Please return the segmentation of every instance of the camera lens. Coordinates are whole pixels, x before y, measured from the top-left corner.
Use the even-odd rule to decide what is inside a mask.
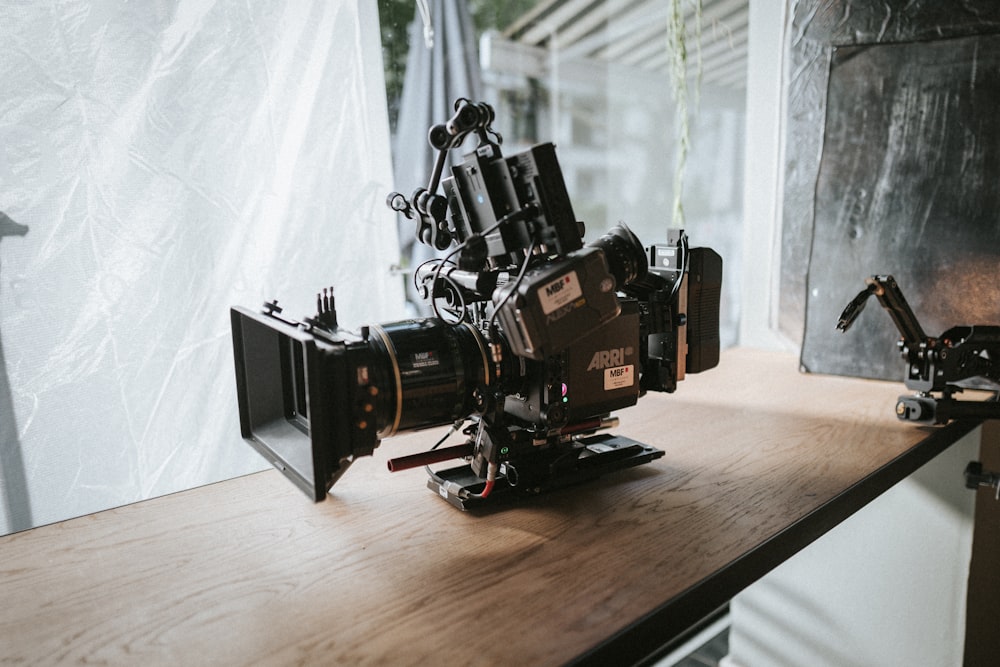
[[[620,223],[588,246],[597,247],[603,251],[610,271],[616,281],[616,288],[620,289],[631,282],[645,275],[648,269],[647,260],[645,250],[636,235],[625,224]]]
[[[469,324],[449,325],[436,317],[372,326],[370,342],[373,354],[372,370],[375,374],[375,383],[380,389],[376,406],[376,418],[379,435],[383,439],[398,432],[449,423],[469,415],[474,409],[474,389],[490,382],[491,370],[485,344],[480,333]]]

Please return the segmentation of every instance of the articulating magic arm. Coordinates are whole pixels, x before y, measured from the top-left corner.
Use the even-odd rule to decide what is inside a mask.
[[[963,417],[986,419],[1000,418],[1000,406],[995,393],[991,401],[957,401],[951,396],[967,387],[1000,391],[1000,326],[954,326],[936,338],[926,336],[893,277],[889,275],[876,275],[866,279],[867,287],[850,302],[840,317],[837,328],[843,332],[848,330],[861,312],[868,298],[874,295],[889,313],[902,337],[897,344],[907,365],[903,383],[917,395],[899,397],[896,408],[897,416],[902,420],[930,423],[946,423],[950,420]],[[937,398],[931,392],[942,392]]]
[[[869,297],[875,294],[882,306],[886,309],[902,335],[902,343],[910,350],[915,351],[932,341],[924,332],[892,276],[883,276],[875,275],[866,280],[867,287],[846,307],[836,327],[843,332],[847,331],[862,311]]]
[[[416,239],[442,251],[452,243],[452,236],[445,223],[448,207],[447,197],[437,194],[449,150],[460,147],[470,133],[476,132],[480,141],[479,146],[489,145],[495,148],[502,143],[502,136],[491,127],[495,116],[493,108],[485,103],[474,103],[464,98],[455,101],[455,113],[447,122],[432,126],[428,133],[428,143],[438,152],[428,186],[424,188],[418,188],[408,201],[402,193],[392,192],[387,198],[387,204],[394,210],[411,219],[417,217]]]

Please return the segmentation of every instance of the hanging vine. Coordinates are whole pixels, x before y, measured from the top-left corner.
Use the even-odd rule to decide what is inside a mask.
[[[702,0],[670,0],[670,10],[667,35],[667,45],[669,57],[669,72],[675,104],[675,130],[677,137],[677,150],[674,177],[674,198],[672,214],[672,227],[684,228],[683,189],[687,158],[690,147],[690,118],[688,77],[688,27],[685,15],[685,6],[690,6],[693,22],[696,57],[696,70],[694,100],[697,107],[701,73],[701,32]]]

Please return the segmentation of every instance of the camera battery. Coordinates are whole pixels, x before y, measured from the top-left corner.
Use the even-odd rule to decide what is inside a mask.
[[[609,271],[603,252],[597,248],[587,247],[571,253],[565,258],[528,271],[523,278],[498,289],[494,297],[495,303],[501,304],[498,317],[513,351],[519,356],[539,360],[544,359],[546,355],[560,352],[585,335],[616,317],[621,310],[615,291],[615,282]]]

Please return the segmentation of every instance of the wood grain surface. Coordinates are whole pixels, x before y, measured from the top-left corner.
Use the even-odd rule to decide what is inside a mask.
[[[429,448],[441,431],[408,434],[384,441],[376,456],[355,463],[324,503],[313,504],[277,472],[269,471],[0,538],[0,663],[223,664],[554,664],[566,662],[698,584],[793,525],[927,437],[929,431],[896,421],[893,411],[900,384],[800,374],[791,354],[729,350],[716,370],[688,377],[673,395],[650,395],[622,413],[617,432],[666,450],[664,459],[491,513],[462,513],[428,492],[422,470],[388,474],[385,459]],[[684,628],[663,628],[664,640]]]

